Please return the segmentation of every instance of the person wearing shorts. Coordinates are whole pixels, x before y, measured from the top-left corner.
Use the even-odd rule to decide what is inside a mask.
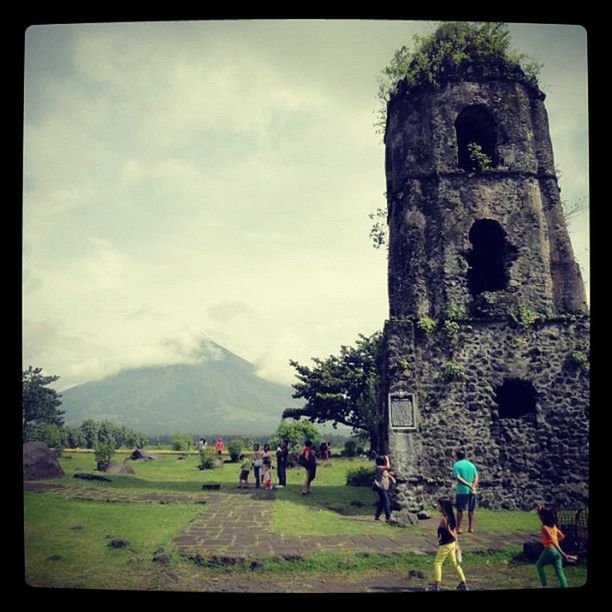
[[[464,512],[467,507],[468,515],[468,532],[472,534],[473,530],[474,513],[476,505],[476,489],[479,478],[477,468],[471,461],[467,460],[465,451],[459,450],[456,455],[457,459],[452,468],[452,476],[457,481],[455,489],[456,497],[457,521],[457,532],[461,533],[460,528]]]

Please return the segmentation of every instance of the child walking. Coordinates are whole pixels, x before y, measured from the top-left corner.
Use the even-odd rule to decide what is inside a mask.
[[[565,553],[559,545],[559,541],[563,539],[564,535],[559,529],[556,524],[555,511],[551,508],[547,508],[540,504],[535,506],[542,524],[540,532],[540,540],[544,547],[536,563],[536,567],[542,587],[547,587],[547,578],[543,567],[548,564],[552,564],[554,568],[559,583],[562,588],[567,588],[567,581],[563,569],[562,557],[569,561],[575,561],[576,557]]]
[[[272,474],[271,470],[272,470],[271,464],[267,463],[263,463],[263,470],[262,483],[265,490],[272,490],[273,486],[272,481]]]
[[[250,458],[245,458],[244,454],[239,455],[239,460],[241,463],[239,478],[239,483],[238,488],[248,488],[248,478],[250,470],[251,462]]]
[[[439,545],[434,562],[434,582],[426,589],[429,591],[440,591],[440,586],[442,574],[442,566],[448,556],[449,557],[454,570],[461,581],[456,588],[458,591],[467,591],[468,589],[463,571],[457,559],[457,553],[459,548],[456,530],[456,520],[452,504],[448,499],[440,498],[438,501],[438,508],[442,516],[438,528],[438,535]]]

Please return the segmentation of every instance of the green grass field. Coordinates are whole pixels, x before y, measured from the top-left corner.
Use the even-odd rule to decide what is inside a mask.
[[[152,503],[144,501],[83,501],[63,492],[27,493],[24,498],[26,582],[32,586],[107,589],[218,590],[220,574],[238,576],[251,573],[249,585],[253,585],[253,574],[248,567],[216,568],[198,565],[176,553],[171,542],[199,514],[207,511],[206,505],[190,503]],[[279,535],[322,536],[382,535],[393,529],[372,519],[376,494],[367,487],[346,487],[346,473],[351,468],[373,465],[365,459],[334,458],[329,464],[319,466],[311,497],[300,496],[303,469],[288,470],[287,487],[277,492],[272,512],[271,530]],[[122,495],[156,493],[202,495],[202,482],[221,482],[223,492],[233,493],[238,480],[239,465],[228,463],[213,470],[199,471],[197,454],[163,453],[153,462],[130,462],[135,474],[113,474],[111,483],[73,479],[74,472],[94,472],[95,461],[92,453],[66,452],[60,460],[66,476],[43,482],[83,490],[116,491]],[[297,562],[263,559],[257,576],[273,576],[281,581],[283,576],[304,577],[331,573],[339,579],[350,580],[380,571],[405,573],[411,569],[429,570],[435,549],[431,555],[397,554],[392,556],[376,555],[354,555],[352,551],[307,554]],[[523,585],[538,586],[533,564],[516,563],[513,557],[520,551],[508,549],[492,555],[470,555],[464,565],[475,577],[482,573],[485,586],[490,583],[493,566],[500,588],[519,588]],[[538,530],[536,513],[504,511],[497,512],[478,509],[477,530],[502,533],[506,530]],[[586,579],[586,567],[567,567],[569,585],[582,585]],[[170,564],[160,565],[152,562],[153,553],[161,548],[173,554]],[[130,545],[120,549],[109,548],[108,543],[117,536],[127,540]],[[128,455],[119,453],[113,459],[121,461]],[[423,526],[417,525],[406,529],[419,530]]]

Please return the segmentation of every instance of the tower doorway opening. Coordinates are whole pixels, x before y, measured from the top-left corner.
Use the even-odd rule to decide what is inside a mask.
[[[507,241],[505,232],[497,221],[488,219],[482,219],[475,222],[472,226],[469,233],[469,239],[473,246],[471,252],[468,256],[468,283],[470,291],[474,296],[485,291],[497,291],[506,289],[510,278],[509,269],[512,262],[516,257],[516,249]]]
[[[503,384],[496,389],[495,401],[498,405],[499,415],[500,418],[519,418],[523,416],[532,415],[536,415],[536,392],[531,382],[527,380],[513,378],[504,380]]]
[[[469,147],[474,144],[480,148],[480,152],[488,157],[492,167],[496,167],[498,163],[496,151],[497,137],[497,127],[491,112],[485,106],[476,105],[468,107],[461,111],[455,122],[458,151],[458,167],[468,172],[475,172],[479,170],[478,162],[477,164]]]

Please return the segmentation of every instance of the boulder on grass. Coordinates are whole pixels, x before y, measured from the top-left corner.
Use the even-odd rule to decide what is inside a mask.
[[[155,458],[154,456],[145,451],[141,449],[135,449],[131,454],[128,459],[137,460],[141,459],[144,460],[154,460]]]
[[[134,469],[129,465],[121,463],[114,461],[110,461],[106,467],[103,471],[110,474],[118,474],[125,473],[134,474]]]
[[[49,478],[58,478],[64,476],[64,472],[60,465],[55,452],[50,449],[47,445],[41,442],[28,442],[23,445],[23,460],[24,480],[33,480]]]

